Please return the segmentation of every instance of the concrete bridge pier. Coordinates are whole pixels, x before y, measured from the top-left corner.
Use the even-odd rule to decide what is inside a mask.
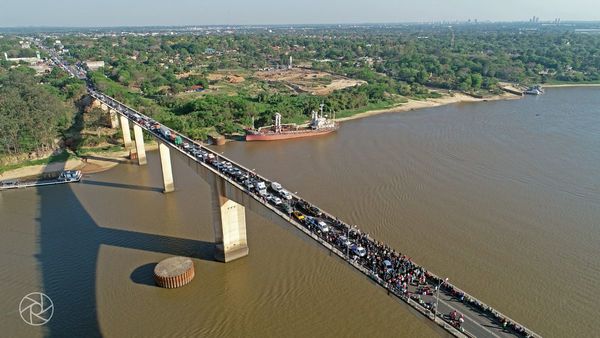
[[[112,129],[117,129],[119,126],[119,114],[114,110],[109,108],[109,110],[111,126]]]
[[[143,136],[143,131],[141,127],[135,124],[134,124],[133,128],[134,130],[135,144],[138,161],[138,165],[146,165],[147,161],[144,141]]]
[[[114,129],[118,128],[119,124],[119,120],[118,113],[107,105],[101,102],[100,103],[100,108],[104,111],[108,113],[110,118],[110,124],[112,129]]]
[[[221,178],[215,175],[209,175],[209,182],[211,186],[213,227],[214,228],[216,249],[215,252],[215,260],[226,263],[247,256],[248,252],[246,228],[245,207],[225,197],[225,181]]]
[[[130,149],[132,146],[132,142],[129,123],[129,120],[125,117],[121,115],[120,117],[120,121],[122,132],[123,137],[124,145],[126,149]]]
[[[159,150],[164,187],[163,193],[168,193],[174,191],[174,182],[172,173],[172,169],[170,151],[169,147],[163,143],[159,141]]]

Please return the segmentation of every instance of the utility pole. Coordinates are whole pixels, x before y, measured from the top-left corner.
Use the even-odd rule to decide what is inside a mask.
[[[434,313],[434,319],[437,315],[439,303],[439,291],[441,287],[442,283],[441,279],[440,281],[437,288],[436,293],[436,305]],[[447,277],[444,281],[444,283],[448,281],[448,279]]]

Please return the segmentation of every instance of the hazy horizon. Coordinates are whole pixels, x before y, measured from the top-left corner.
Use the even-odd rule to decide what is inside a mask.
[[[42,0],[31,0],[26,2],[12,2],[0,4],[0,27],[83,27],[152,26],[256,25],[343,24],[382,23],[406,23],[471,20],[501,22],[525,21],[534,16],[539,17],[541,21],[550,21],[559,18],[563,21],[600,21],[600,3],[593,0],[574,0],[567,2],[559,0],[531,0],[527,1],[507,0],[500,4],[494,1],[458,0],[454,2],[435,0],[408,1],[398,0],[371,0],[366,7],[365,2],[357,0],[334,0],[323,3],[317,0],[308,0],[288,3],[272,0],[256,0],[249,2],[238,0],[216,3],[212,3],[189,0],[180,0],[175,4],[159,0],[133,0],[124,5],[118,0],[104,0],[102,6],[90,0],[65,0],[60,7]]]

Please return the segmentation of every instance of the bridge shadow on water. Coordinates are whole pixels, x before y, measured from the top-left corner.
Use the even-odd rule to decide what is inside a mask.
[[[88,180],[83,180],[79,183],[87,185],[93,185],[107,187],[130,189],[145,191],[162,192],[164,188],[155,187],[151,187],[135,185],[125,184],[120,183],[108,182]]]
[[[175,255],[180,255],[205,260],[214,261],[214,243],[209,242],[102,227],[92,218],[69,185],[61,185],[53,187],[36,189],[39,198],[38,237],[38,260],[43,290],[54,302],[55,310],[52,319],[43,327],[46,336],[55,337],[73,336],[82,337],[98,337],[103,335],[98,319],[97,304],[97,268],[100,246],[105,245]],[[154,285],[152,281],[152,271],[155,263],[149,263],[135,269],[129,277],[131,282],[144,285]],[[143,188],[121,184],[90,181],[84,184],[146,190],[150,193],[155,193],[155,188]]]

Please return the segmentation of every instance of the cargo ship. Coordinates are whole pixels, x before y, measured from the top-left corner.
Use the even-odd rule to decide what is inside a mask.
[[[275,114],[275,123],[274,125],[262,127],[258,129],[246,129],[245,141],[268,141],[307,137],[328,134],[335,131],[339,128],[339,124],[334,121],[334,119],[329,119],[323,112],[323,103],[320,107],[320,113],[313,111],[310,123],[306,126],[299,126],[295,124],[281,124],[281,114]]]

